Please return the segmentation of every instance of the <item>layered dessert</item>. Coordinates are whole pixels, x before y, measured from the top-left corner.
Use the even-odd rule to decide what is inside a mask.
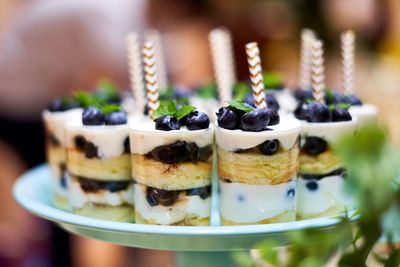
[[[218,170],[220,190],[220,205],[221,223],[225,225],[260,224],[293,221],[296,217],[295,207],[296,183],[297,178],[300,128],[301,124],[297,119],[285,117],[281,120],[277,111],[271,108],[263,109],[254,108],[244,103],[233,101],[227,106],[220,108],[217,114],[218,122],[216,129],[216,141],[218,160]]]
[[[80,118],[67,124],[66,131],[67,159],[67,165],[70,175],[69,202],[73,212],[85,216],[109,220],[129,222],[134,221],[134,187],[131,175],[130,146],[128,133],[127,114],[121,110],[119,105],[103,105],[99,107],[89,107],[85,109]]]
[[[336,106],[329,108],[325,103],[312,102],[307,105],[302,118],[304,121],[302,125],[301,135],[300,162],[299,178],[297,186],[297,218],[301,220],[304,219],[336,215],[347,210],[352,210],[354,207],[350,197],[345,194],[343,188],[345,173],[342,163],[332,151],[332,146],[343,136],[354,133],[357,127],[357,122],[352,117],[347,109]]]
[[[131,125],[130,130],[132,173],[134,181],[135,192],[136,222],[144,224],[175,225],[196,226],[210,224],[212,155],[213,151],[213,130],[208,117],[205,113],[199,112],[188,106],[181,106],[178,110],[174,103],[170,102],[168,108],[163,103],[153,116],[157,119],[152,121]]]
[[[71,98],[57,98],[52,101],[48,109],[43,112],[42,116],[44,121],[45,131],[45,140],[47,160],[50,169],[51,179],[52,202],[55,206],[62,209],[68,209],[68,175],[66,167],[66,145],[64,132],[66,123],[71,120],[77,119],[81,116],[82,110],[76,102]]]

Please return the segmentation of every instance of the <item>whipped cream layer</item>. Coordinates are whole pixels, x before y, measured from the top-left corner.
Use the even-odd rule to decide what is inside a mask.
[[[344,191],[344,178],[340,175],[333,176],[328,176],[318,180],[306,180],[299,177],[297,184],[297,211],[301,214],[316,214],[323,213],[334,207],[338,211],[344,211],[344,209],[350,210],[354,210],[354,204],[349,196],[346,195]],[[311,190],[307,187],[307,183],[315,183],[318,185]]]
[[[83,110],[79,108],[68,110],[67,111],[51,112],[47,110],[43,111],[42,116],[45,124],[46,130],[55,136],[62,146],[66,146],[65,135],[65,127],[68,122],[75,120],[80,119],[82,114]]]
[[[329,142],[336,142],[343,136],[351,134],[355,132],[357,128],[357,120],[353,119],[352,121],[334,122],[319,123],[303,122],[302,123],[301,133],[302,137],[319,137]]]
[[[295,211],[296,201],[295,195],[296,193],[296,178],[293,178],[293,180],[289,182],[276,185],[252,185],[240,183],[230,183],[220,180],[219,184],[220,188],[220,211],[221,215],[224,219],[238,223],[254,223],[277,216],[287,211]]]
[[[89,126],[83,125],[80,119],[72,122],[67,123],[66,128],[66,143],[68,148],[75,148],[75,140],[74,140],[76,136],[82,136],[88,141],[94,144],[98,148],[97,153],[100,158],[111,158],[119,156],[124,154],[124,143],[128,135],[128,124],[120,125],[109,125]]]
[[[136,154],[144,155],[151,151],[158,146],[167,145],[174,143],[177,141],[193,142],[199,147],[204,147],[213,143],[213,133],[214,129],[211,123],[208,129],[190,131],[184,127],[179,130],[166,131],[156,130],[155,127],[155,122],[149,121],[142,123],[134,124],[130,124],[130,135],[131,153]]]
[[[376,122],[377,121],[378,111],[377,107],[373,105],[369,104],[362,104],[364,105],[356,106],[352,106],[348,109],[352,117],[356,118],[359,125],[360,126]]]
[[[87,192],[83,191],[78,181],[74,179],[70,179],[69,184],[69,202],[72,208],[82,208],[86,204],[90,203],[101,204],[112,206],[119,206],[126,203],[134,206],[134,187],[133,183],[128,186],[127,189],[116,192],[113,193],[107,190],[100,190],[96,192]]]
[[[146,186],[139,184],[135,184],[135,206],[136,210],[144,219],[149,220],[154,220],[159,224],[163,224],[167,225],[176,223],[184,220],[187,215],[193,215],[197,216],[201,218],[206,218],[210,217],[211,209],[211,197],[204,199],[197,195],[189,196],[181,196],[175,204],[171,206],[166,206],[158,205],[153,207],[149,205],[146,199]]]
[[[235,151],[239,149],[249,149],[257,146],[268,140],[278,139],[280,141],[280,145],[286,150],[291,149],[296,142],[300,133],[301,126],[301,122],[297,119],[286,116],[282,116],[279,124],[267,127],[273,130],[269,130],[260,132],[254,132],[244,131],[239,129],[233,130],[226,129],[216,126],[216,142],[219,147],[227,151]]]

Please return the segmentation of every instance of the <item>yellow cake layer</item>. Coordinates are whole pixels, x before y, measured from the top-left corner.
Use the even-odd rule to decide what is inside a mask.
[[[64,196],[61,195],[55,192],[52,195],[52,202],[55,207],[64,210],[70,210],[69,201],[68,202],[68,197]]]
[[[187,214],[185,218],[182,220],[178,222],[169,225],[180,226],[209,226],[210,224],[210,218],[199,217],[196,215],[191,214]],[[136,223],[144,224],[159,225],[155,220],[147,220],[143,218],[141,214],[137,211],[136,212],[135,216],[136,220]]]
[[[297,142],[292,148],[286,151],[280,151],[273,155],[264,155],[254,149],[248,152],[240,153],[229,152],[218,147],[218,173],[220,178],[231,180],[229,181],[248,184],[265,185],[272,185],[284,183],[289,181],[297,174],[298,166],[298,156],[299,150]]]
[[[98,205],[91,203],[89,203],[78,209],[76,208],[73,209],[73,213],[83,216],[100,219],[107,220],[125,222],[135,222],[135,210],[133,206],[126,204],[120,206],[116,206]]]
[[[240,223],[232,221],[226,219],[221,216],[221,225],[227,226],[242,225],[246,225],[263,224],[267,224],[285,222],[295,221],[296,219],[296,215],[295,211],[286,211],[282,213],[271,218],[270,218],[255,222],[244,223]]]
[[[131,180],[131,163],[129,154],[124,154],[118,157],[112,158],[93,158],[89,159],[85,157],[85,154],[76,150],[72,149],[68,149],[67,160],[67,164],[69,172],[75,175],[84,177],[89,178],[95,180],[112,181]]]
[[[333,206],[327,210],[323,212],[315,213],[302,213],[302,212],[298,210],[297,212],[296,219],[299,220],[303,220],[317,218],[325,217],[336,216],[345,211],[345,206],[341,205],[335,205],[337,206]]]
[[[56,164],[65,163],[66,161],[66,148],[61,146],[56,146],[49,144],[47,144],[46,147],[47,159],[50,164]]]
[[[208,186],[211,182],[212,159],[206,162],[199,162],[195,164],[190,162],[184,162],[176,164],[166,164],[145,156],[136,154],[132,154],[132,173],[133,179],[139,183],[156,188],[168,190],[184,190],[194,188]]]
[[[304,153],[304,152],[300,153],[300,173],[307,174],[324,174],[329,173],[342,167],[342,164],[338,158],[333,154],[331,150],[327,150],[327,151],[315,156]]]

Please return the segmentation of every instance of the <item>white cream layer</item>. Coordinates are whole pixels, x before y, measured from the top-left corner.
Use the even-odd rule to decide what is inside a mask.
[[[70,178],[69,189],[69,202],[72,208],[82,208],[85,204],[89,203],[102,204],[112,206],[119,206],[126,203],[134,206],[134,188],[133,183],[128,186],[126,190],[124,190],[113,193],[107,190],[100,190],[94,193],[92,192],[86,192],[82,190],[78,181]]]
[[[240,183],[228,183],[222,180],[219,182],[220,190],[220,210],[221,216],[227,220],[239,223],[255,223],[262,220],[269,219],[288,211],[295,211],[296,199],[295,195],[296,185],[296,177],[291,182],[275,185],[252,185]],[[294,193],[288,193],[289,191]]]
[[[109,125],[89,126],[83,125],[80,119],[67,123],[66,128],[66,143],[68,148],[75,148],[75,143],[74,141],[75,137],[79,135],[84,137],[88,141],[92,142],[98,149],[98,156],[101,158],[110,158],[119,156],[124,153],[124,143],[128,135],[128,124],[120,125]]]
[[[157,206],[151,207],[148,203],[146,199],[146,186],[139,184],[135,184],[135,205],[136,211],[140,213],[143,218],[147,220],[153,220],[160,224],[173,224],[182,221],[187,214],[193,215],[197,215],[198,217],[205,218],[209,217],[211,212],[211,197],[206,198],[204,200],[197,195],[180,197],[180,201],[171,206],[167,207],[159,205]]]
[[[200,130],[190,131],[183,127],[179,130],[167,131],[155,130],[155,122],[143,122],[145,123],[134,124],[130,124],[130,135],[131,153],[144,155],[151,151],[156,147],[164,145],[168,145],[174,143],[178,141],[183,141],[196,143],[198,147],[204,147],[208,145],[213,144],[213,135],[214,129],[212,125],[207,129]]]
[[[285,150],[292,148],[296,142],[300,133],[300,129],[301,125],[300,121],[294,118],[287,116],[282,116],[279,124],[272,126],[267,126],[273,130],[269,130],[260,132],[253,132],[238,130],[230,130],[226,129],[216,126],[216,142],[219,147],[227,151],[234,151],[240,149],[249,149],[257,146],[267,140],[279,139],[281,145]]]
[[[304,140],[303,136],[304,137],[312,136],[315,137],[319,137],[325,140],[329,143],[332,142],[336,142],[342,137],[346,135],[351,134],[355,132],[357,128],[357,120],[353,119],[352,121],[335,122],[319,123],[312,123],[303,121],[301,131],[302,136],[302,140]]]
[[[344,181],[343,176],[337,175],[335,176],[328,176],[323,178],[319,180],[306,180],[299,178],[297,184],[297,209],[299,213],[304,214],[309,214],[322,213],[335,206],[338,210],[343,210],[344,212],[345,207],[349,210],[354,210],[354,205],[351,200],[351,198],[344,193],[344,189],[343,187]],[[318,183],[318,188],[314,191],[309,190],[306,185],[307,183],[312,181]]]
[[[375,123],[377,121],[378,111],[377,107],[373,105],[369,104],[364,104],[360,106],[351,106],[349,109],[351,116],[357,119],[359,126],[363,126],[371,123]]]
[[[78,108],[77,109],[73,109],[66,111],[55,112],[51,112],[47,110],[43,111],[42,116],[43,119],[47,130],[49,131],[55,136],[62,146],[66,146],[65,135],[65,128],[66,124],[70,121],[76,120],[81,118],[82,110],[83,109]]]

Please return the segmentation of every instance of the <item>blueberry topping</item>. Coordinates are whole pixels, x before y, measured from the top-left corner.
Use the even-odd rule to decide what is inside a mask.
[[[308,109],[306,117],[308,122],[329,122],[331,119],[331,115],[328,106],[322,103],[314,102],[310,104],[309,104],[307,109]]]
[[[199,147],[194,143],[187,143],[186,146],[186,151],[188,158],[189,161],[193,163],[197,163],[199,158]]]
[[[267,127],[270,120],[269,113],[266,109],[255,109],[243,115],[241,119],[241,124],[242,130],[247,131],[257,132],[265,130],[267,130]]]
[[[286,194],[287,198],[291,199],[294,198],[295,194],[295,189],[292,188],[288,190]]]
[[[303,151],[307,154],[314,155],[318,155],[326,151],[328,146],[327,142],[323,139],[318,137],[306,137],[305,143],[304,144],[302,148],[302,152]]]
[[[357,97],[354,95],[350,95],[345,97],[345,102],[353,106],[357,106],[362,105],[362,101]]]
[[[275,140],[268,140],[259,145],[258,148],[261,153],[265,155],[271,155],[275,154],[278,150],[280,146],[279,140],[277,139],[273,139]]]
[[[300,174],[302,179],[305,180],[320,180],[326,177],[335,176],[341,176],[344,178],[346,175],[346,171],[344,168],[340,168],[338,169],[337,169],[328,173],[322,174]]]
[[[127,122],[127,115],[125,112],[121,111],[115,111],[117,112],[112,112],[106,115],[105,118],[105,124],[108,125],[119,125],[126,124]]]
[[[313,94],[312,90],[304,90],[300,88],[294,91],[294,96],[297,100],[301,102],[304,102],[308,99],[313,99]]]
[[[130,142],[129,137],[126,137],[124,141],[124,153],[128,153],[129,155],[130,151]]]
[[[269,124],[268,125],[270,126],[279,124],[280,120],[280,116],[277,110],[269,108],[267,108],[268,113],[270,118]]]
[[[294,114],[297,119],[302,120],[307,120],[308,106],[306,103],[300,102],[294,111]]]
[[[66,189],[68,187],[67,182],[67,177],[66,179],[67,172],[66,165],[65,163],[61,163],[59,164],[60,174],[61,174],[60,179],[59,181],[62,188]]]
[[[69,109],[78,108],[79,106],[79,105],[75,100],[68,98],[62,99],[64,98],[56,98],[52,100],[48,108],[49,111],[53,112],[71,110]]]
[[[177,119],[178,118],[168,115],[164,115],[155,119],[155,129],[165,131],[175,130],[179,130],[180,128],[180,124]]]
[[[187,190],[187,195],[190,196],[198,195],[202,200],[209,198],[211,194],[211,186],[206,186],[204,187],[194,188]]]
[[[63,107],[63,102],[61,98],[56,98],[52,100],[48,108],[49,111],[54,112],[58,111],[62,111],[64,110]]]
[[[239,194],[237,197],[238,202],[242,202],[240,203],[244,202],[245,198],[243,195]]]
[[[160,146],[155,148],[149,153],[154,160],[160,161],[164,163],[173,164],[185,161],[187,158],[186,148],[186,144],[187,143],[179,141],[175,143],[170,145],[166,145]]]
[[[318,189],[318,185],[316,181],[308,181],[306,184],[307,189],[311,191],[314,191]]]
[[[346,121],[351,121],[352,119],[351,115],[350,114],[347,109],[337,108],[333,108],[335,109],[331,110],[331,118],[333,122]]]
[[[159,205],[166,206],[171,206],[175,203],[179,196],[179,191],[158,189],[152,187],[148,187],[146,191],[146,199],[150,206],[155,206]]]
[[[237,122],[238,122],[237,116],[235,112],[227,107],[221,107],[216,114],[217,116],[218,125],[222,128],[229,129],[233,129],[237,128],[238,124]]]
[[[79,150],[84,152],[87,159],[98,157],[98,151],[97,146],[96,146],[91,142],[87,141],[83,136],[79,135],[74,138],[75,147]]]
[[[206,114],[202,112],[194,111],[195,112],[191,112],[187,117],[186,122],[186,126],[188,130],[194,130],[207,129],[209,126],[210,122],[209,118]]]
[[[90,107],[86,109],[85,109],[83,113],[82,114],[82,121],[83,125],[103,125],[104,123],[104,114],[102,111],[95,107]]]
[[[346,97],[342,94],[336,91],[333,91],[333,89],[329,95],[328,92],[325,96],[325,101],[327,105],[335,104],[346,103]]]
[[[266,100],[268,108],[274,109],[274,110],[278,111],[280,108],[279,104],[274,94],[270,93],[269,93],[267,94],[266,95]]]
[[[244,100],[244,104],[245,103],[254,108],[255,108],[254,99],[253,95],[251,94],[253,93],[248,93],[245,98]]]
[[[94,193],[101,190],[105,190],[109,191],[113,193],[125,190],[129,187],[128,186],[133,182],[129,181],[103,181],[93,180],[88,178],[82,177],[79,176],[78,179],[81,189],[86,192],[90,192]]]

